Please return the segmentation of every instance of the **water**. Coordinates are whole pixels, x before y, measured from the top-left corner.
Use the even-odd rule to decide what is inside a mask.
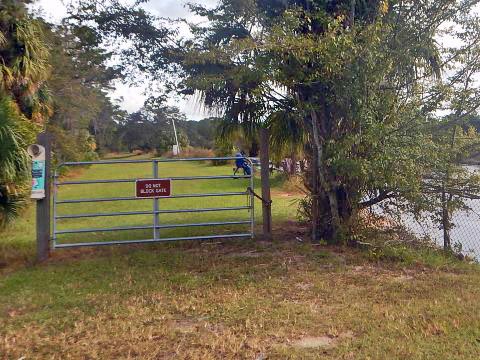
[[[473,211],[459,211],[454,214],[453,219],[454,227],[451,231],[452,246],[460,250],[463,254],[480,260],[480,200],[467,200],[466,205]],[[410,216],[404,216],[403,221],[407,228],[419,236],[427,236],[436,242],[439,246],[443,246],[443,231],[438,225],[429,220],[422,220],[421,225]],[[480,171],[480,166],[466,166],[471,172]]]

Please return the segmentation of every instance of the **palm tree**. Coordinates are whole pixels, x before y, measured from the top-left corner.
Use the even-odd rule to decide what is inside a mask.
[[[27,13],[23,3],[16,0],[7,0],[0,4],[0,96],[10,95],[17,104],[21,112],[29,119],[40,124],[45,123],[46,119],[50,116],[52,111],[50,97],[45,85],[50,72],[49,61],[49,53],[44,41],[42,28],[39,22],[30,18]]]
[[[28,171],[28,157],[26,153],[26,146],[34,141],[35,135],[41,128],[51,114],[52,110],[49,92],[44,85],[49,75],[48,50],[43,40],[41,24],[28,16],[24,2],[16,0],[3,0],[0,4],[0,225],[3,225],[15,217],[23,205],[27,189]]]
[[[19,211],[25,202],[25,195],[27,188],[27,184],[29,165],[28,156],[26,152],[26,148],[29,143],[33,142],[35,135],[35,124],[33,124],[20,114],[14,101],[8,97],[0,98],[0,204],[0,225],[4,225],[18,215]]]
[[[296,171],[296,160],[301,158],[304,154],[305,145],[308,141],[308,135],[304,125],[303,118],[299,116],[294,112],[290,111],[283,111],[279,110],[270,114],[265,123],[265,126],[269,129],[270,137],[269,143],[272,155],[272,159],[276,161],[280,161],[285,158],[291,158],[293,165],[291,170],[294,175]]]

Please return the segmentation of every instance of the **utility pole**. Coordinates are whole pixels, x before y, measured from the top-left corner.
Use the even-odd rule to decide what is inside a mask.
[[[176,145],[176,150],[177,154],[180,154],[180,147],[179,145],[177,133],[175,124],[175,120],[173,118],[172,120],[173,127],[174,133],[174,134]],[[174,150],[174,155],[176,155],[175,152]]]

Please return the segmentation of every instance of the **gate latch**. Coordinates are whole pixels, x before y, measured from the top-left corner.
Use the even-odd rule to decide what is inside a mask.
[[[271,206],[273,202],[272,200],[268,201],[266,200],[256,193],[255,192],[251,187],[248,187],[247,190],[247,192],[251,194],[257,198],[262,201],[262,203],[269,207]]]

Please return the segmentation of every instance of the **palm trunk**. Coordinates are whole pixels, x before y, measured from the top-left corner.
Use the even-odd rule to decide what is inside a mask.
[[[320,135],[319,126],[319,119],[316,112],[312,110],[311,114],[312,120],[312,129],[314,141],[314,151],[316,151],[316,158],[317,162],[315,165],[317,168],[319,184],[321,189],[326,195],[328,199],[331,224],[331,240],[337,239],[340,231],[341,225],[337,195],[337,187],[334,181],[330,181],[331,178],[327,172],[327,167],[324,161],[323,150],[323,146]]]
[[[317,242],[321,240],[320,231],[320,205],[318,172],[318,168],[314,165],[317,164],[317,151],[315,150],[316,146],[313,146],[312,157],[310,162],[311,184],[311,197],[312,201],[311,205],[312,237],[312,241]]]

